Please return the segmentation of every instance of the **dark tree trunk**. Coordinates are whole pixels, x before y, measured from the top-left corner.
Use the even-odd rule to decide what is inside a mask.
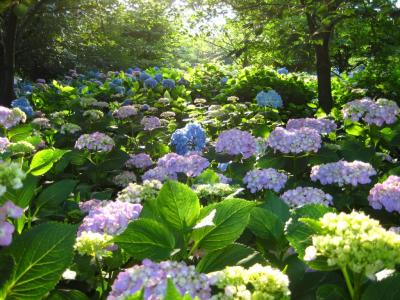
[[[329,47],[330,33],[324,33],[322,44],[316,44],[315,46],[317,67],[318,87],[318,96],[320,105],[325,112],[328,113],[330,112],[333,106],[333,102],[331,86],[331,64],[330,60]]]
[[[4,34],[2,38],[1,44],[2,50],[1,48],[0,75],[0,105],[5,106],[10,106],[12,100],[16,98],[13,85],[14,84],[15,62],[15,48],[17,25],[17,16],[13,12],[12,8],[5,13],[6,14],[4,22]]]

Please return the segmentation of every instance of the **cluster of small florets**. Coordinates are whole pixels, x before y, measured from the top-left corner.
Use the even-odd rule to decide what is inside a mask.
[[[18,108],[24,112],[27,116],[32,117],[34,113],[34,111],[29,101],[26,97],[22,97],[17,99],[16,99],[11,102],[11,107],[14,108]]]
[[[191,123],[182,128],[177,130],[172,134],[170,143],[175,147],[177,154],[184,155],[190,151],[196,151],[200,152],[204,149],[206,142],[206,134],[203,128],[198,124]]]
[[[0,137],[0,153],[2,153],[6,151],[8,146],[10,145],[10,140],[9,142],[8,138],[4,137]]]
[[[123,172],[115,176],[113,179],[114,184],[118,185],[116,186],[124,187],[128,186],[131,182],[135,182],[136,180],[136,174],[130,171],[123,171]]]
[[[321,185],[334,184],[338,184],[339,186],[348,185],[356,186],[360,184],[367,184],[371,182],[371,177],[376,175],[376,171],[371,165],[371,164],[360,161],[346,162],[348,161],[339,161],[334,163],[330,163],[314,166],[312,168],[310,177],[312,181],[320,181]]]
[[[303,118],[298,118],[300,119],[289,119],[286,125],[286,129],[290,130],[295,129],[299,129],[305,127],[317,130],[320,134],[327,134],[337,129],[337,126],[334,121],[327,119],[304,118]]]
[[[364,99],[355,100],[345,104],[343,107],[342,112],[345,119],[350,119],[353,121],[358,121],[362,119],[369,124],[374,124],[381,127],[384,123],[389,124],[395,123],[400,110],[396,102],[382,98],[375,101],[369,98],[362,98]]]
[[[322,141],[319,133],[315,130],[310,128],[304,127],[297,129],[287,130],[281,127],[276,127],[270,134],[267,140],[267,145],[276,151],[279,151],[283,153],[295,153],[295,154],[303,152],[318,152],[321,146]]]
[[[134,203],[141,203],[148,200],[153,199],[158,195],[158,193],[162,186],[161,182],[157,180],[145,180],[142,185],[135,183],[131,183],[125,188],[119,192],[116,200],[119,201]]]
[[[17,189],[21,188],[23,185],[22,181],[23,181],[26,175],[25,174],[21,169],[20,165],[19,164],[14,162],[10,162],[0,161],[0,198],[6,192],[8,188]]]
[[[12,153],[15,154],[28,154],[32,153],[35,149],[35,147],[30,143],[26,141],[17,141],[19,142],[9,144],[7,150]]]
[[[246,159],[250,157],[256,153],[256,139],[249,133],[245,131],[242,131],[238,129],[227,130],[222,132],[219,136],[216,143],[215,148],[217,152],[221,153],[225,153],[231,155],[237,155],[242,154],[243,158]]]
[[[161,112],[160,117],[161,117],[165,119],[174,119],[176,117],[176,113],[172,111],[167,111],[162,113]]]
[[[375,209],[380,209],[383,207],[386,211],[391,212],[395,211],[400,213],[400,177],[392,175],[387,178],[384,182],[375,184],[375,186],[370,190],[368,199],[371,206]]]
[[[141,121],[140,124],[143,126],[145,131],[151,131],[153,130],[161,127],[161,122],[159,118],[152,116],[148,117],[144,117]]]
[[[17,219],[22,216],[23,210],[12,202],[8,201],[1,206],[0,207],[0,246],[7,246],[11,244],[12,240],[12,235],[15,229],[14,225],[11,223],[7,221],[7,218]]]
[[[291,208],[296,208],[308,204],[315,204],[332,205],[332,200],[333,200],[332,196],[326,193],[320,189],[311,187],[298,187],[287,191],[281,195],[281,199],[285,201]]]
[[[50,120],[46,118],[42,117],[38,118],[36,118],[31,121],[32,124],[37,126],[41,128],[47,128],[51,127]]]
[[[95,109],[92,109],[84,111],[83,116],[88,118],[89,120],[94,121],[99,120],[104,117],[104,113],[100,110]]]
[[[205,158],[196,153],[189,153],[184,156],[174,153],[169,153],[164,156],[157,161],[157,167],[149,170],[143,175],[142,179],[144,180],[155,179],[161,181],[168,179],[178,180],[178,174],[182,173],[189,177],[195,177],[201,174],[201,172],[209,166],[209,161]]]
[[[74,134],[82,130],[80,126],[72,123],[67,123],[63,125],[62,124],[60,131],[63,134]]]
[[[216,197],[220,198],[223,197],[227,196],[233,193],[238,189],[235,187],[225,183],[216,183],[214,184],[199,184],[195,186],[193,188],[195,192],[198,196],[200,198],[210,198],[212,199]]]
[[[259,264],[256,264],[248,269],[246,269],[240,266],[226,267],[224,270],[215,272],[208,274],[210,281],[221,291],[217,294],[212,296],[210,299],[215,300],[263,300],[286,299],[290,299],[289,281],[288,277],[279,270],[268,266],[263,266]]]
[[[80,150],[83,149],[91,150],[101,152],[107,152],[111,151],[115,144],[112,138],[103,133],[97,132],[90,134],[84,134],[79,137],[75,144],[75,148]]]
[[[0,106],[0,123],[4,128],[9,129],[17,125],[22,122],[23,124],[26,120],[26,115],[21,109],[17,108],[10,109],[6,107]]]
[[[255,193],[262,190],[267,189],[273,190],[278,193],[285,185],[288,178],[287,175],[272,168],[267,169],[253,170],[246,173],[245,178],[244,176],[243,181],[247,186],[251,193]]]
[[[353,211],[351,214],[342,213],[338,214],[334,213],[326,213],[319,221],[323,234],[312,236],[312,246],[306,247],[305,260],[311,261],[320,256],[327,258],[328,265],[340,268],[348,268],[355,273],[360,274],[372,275],[383,269],[394,269],[396,264],[400,263],[400,253],[398,250],[400,246],[400,235],[390,231],[385,230],[378,222],[362,213]]]
[[[152,89],[156,87],[158,83],[156,79],[149,77],[151,78],[147,78],[144,82],[144,87],[147,89]]]
[[[127,105],[121,107],[113,113],[114,116],[119,119],[124,119],[137,115],[137,111],[134,105]]]
[[[166,88],[171,89],[175,88],[175,81],[172,79],[164,79],[162,82],[163,87]]]
[[[258,105],[263,107],[267,106],[269,107],[278,108],[282,107],[283,103],[281,96],[274,90],[271,90],[267,92],[262,91],[257,94],[256,99]]]
[[[132,167],[140,169],[146,169],[152,166],[153,164],[153,162],[150,156],[151,155],[149,155],[145,153],[141,153],[137,154],[134,154],[130,155],[130,159],[124,164],[128,167]]]
[[[186,292],[193,298],[197,297],[202,300],[208,300],[211,296],[211,290],[207,275],[195,271],[195,266],[187,266],[184,262],[166,261],[158,263],[152,262],[151,260],[145,259],[142,264],[134,266],[120,273],[112,286],[111,292],[107,299],[110,300],[119,300],[128,299],[130,296],[143,289],[144,293],[144,299],[149,300],[159,300],[164,299],[166,291],[168,279],[172,280],[177,290],[183,296]]]

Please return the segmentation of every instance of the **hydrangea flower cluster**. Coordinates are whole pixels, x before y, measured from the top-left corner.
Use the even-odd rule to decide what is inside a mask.
[[[89,109],[91,110],[86,110],[83,114],[83,116],[88,118],[89,119],[93,121],[99,120],[104,117],[104,113],[100,110],[94,109]]]
[[[204,149],[206,142],[206,134],[203,128],[198,124],[193,123],[189,123],[183,128],[176,130],[172,135],[170,144],[174,146],[177,154],[184,155],[190,151],[196,151],[200,152]]]
[[[171,79],[164,79],[162,82],[163,87],[166,88],[171,89],[175,88],[175,81]]]
[[[7,246],[11,244],[12,240],[12,235],[15,229],[14,225],[8,222],[7,218],[17,219],[22,216],[23,210],[23,209],[17,206],[12,202],[8,201],[1,206],[0,207],[0,246]]]
[[[17,125],[22,122],[23,124],[26,120],[26,115],[21,109],[17,108],[10,109],[6,107],[0,106],[0,123],[4,128],[9,129]]]
[[[400,110],[396,102],[382,98],[375,101],[369,98],[363,98],[346,103],[343,107],[342,112],[345,119],[350,119],[353,121],[358,121],[362,119],[369,124],[374,124],[378,126],[382,126],[384,124],[391,124],[396,122]]]
[[[14,162],[10,162],[0,161],[0,197],[5,194],[8,188],[17,189],[21,188],[23,185],[22,181],[24,180],[26,175],[25,174],[21,169],[19,164]]]
[[[132,167],[140,169],[146,169],[152,166],[153,164],[153,162],[150,156],[151,155],[149,155],[145,153],[138,153],[140,154],[136,154],[130,155],[130,159],[124,164],[128,167]]]
[[[50,120],[46,118],[42,117],[38,118],[36,118],[31,121],[31,123],[41,128],[47,128],[51,127]]]
[[[149,300],[159,300],[164,299],[168,280],[170,278],[182,296],[188,292],[192,298],[197,297],[202,300],[207,300],[211,298],[211,289],[207,275],[201,273],[197,273],[194,266],[188,266],[183,262],[165,261],[158,263],[152,262],[151,260],[145,259],[142,264],[134,266],[120,273],[114,283],[110,294],[107,299],[110,300],[122,300],[127,298],[144,288],[144,299]]]
[[[157,117],[152,116],[148,117],[144,117],[141,121],[140,124],[143,126],[145,131],[151,131],[153,130],[161,127],[161,122],[159,118]]]
[[[238,299],[243,300],[286,299],[290,299],[289,281],[288,277],[279,270],[271,267],[272,266],[263,266],[259,264],[256,264],[247,269],[239,266],[226,267],[224,270],[215,272],[208,274],[211,282],[222,291],[210,298],[212,300],[234,300]]]
[[[356,160],[352,162],[341,161],[314,166],[312,168],[310,177],[312,181],[320,181],[321,185],[334,184],[338,184],[340,187],[346,184],[354,186],[361,184],[367,184],[371,182],[370,177],[377,174],[374,168],[368,163]]]
[[[0,153],[2,153],[6,151],[8,146],[10,145],[10,140],[9,142],[8,138],[4,137],[0,137]]]
[[[79,137],[75,144],[75,148],[80,150],[83,149],[91,150],[101,152],[107,152],[111,151],[115,144],[112,138],[107,135],[103,133],[97,132],[90,134],[84,134]]]
[[[395,211],[400,213],[400,177],[392,175],[387,178],[383,183],[378,183],[370,190],[368,199],[371,206],[375,209],[380,209],[383,207],[386,211],[391,212]]]
[[[242,131],[238,129],[227,130],[222,132],[219,136],[216,142],[215,148],[217,153],[225,153],[231,155],[237,155],[242,154],[243,158],[246,159],[250,157],[256,153],[256,139],[249,133],[245,131]]]
[[[74,134],[82,130],[80,126],[72,123],[67,123],[63,125],[62,124],[60,131],[63,134]]]
[[[315,130],[310,128],[304,127],[297,129],[287,130],[281,127],[276,127],[270,134],[267,140],[267,146],[271,147],[275,151],[279,151],[283,153],[295,153],[295,154],[303,152],[318,152],[321,146],[322,142],[320,134]]]
[[[28,99],[24,97],[22,97],[17,99],[16,99],[11,102],[11,107],[14,108],[18,108],[22,110],[27,116],[32,117],[34,113],[34,111]]]
[[[303,118],[298,118],[300,119],[289,119],[286,125],[286,129],[290,130],[295,129],[299,129],[305,127],[317,130],[320,134],[327,134],[337,129],[337,126],[334,121],[327,119],[304,118]]]
[[[113,247],[112,241],[113,237],[107,234],[98,233],[89,231],[83,231],[76,241],[74,248],[79,254],[84,255],[101,258],[104,257],[111,256]]]
[[[135,183],[131,183],[124,189],[118,193],[116,200],[119,201],[134,203],[141,203],[148,200],[155,198],[158,194],[158,193],[162,186],[161,182],[157,180],[145,180],[142,185]]]
[[[158,83],[157,80],[154,79],[150,77],[151,78],[147,78],[144,82],[144,87],[147,89],[152,89],[156,87]]]
[[[296,208],[308,204],[315,204],[332,205],[332,200],[333,200],[332,196],[326,193],[320,189],[311,187],[298,187],[287,191],[281,195],[281,199],[285,201],[291,208]]]
[[[200,199],[201,198],[207,198],[222,197],[227,196],[233,193],[238,189],[226,183],[216,183],[214,184],[200,184],[193,187],[194,191]]]
[[[123,171],[123,172],[117,175],[113,178],[113,182],[117,185],[123,187],[124,187],[128,186],[131,182],[135,182],[136,180],[136,174],[130,171]]]
[[[201,156],[196,153],[189,153],[184,156],[179,155],[175,153],[169,153],[164,156],[157,161],[157,167],[149,170],[142,176],[142,179],[145,180],[155,179],[161,181],[168,179],[178,180],[178,173],[183,173],[190,177],[194,177],[198,176],[201,172],[209,166],[209,161],[205,158]]]
[[[137,111],[134,105],[127,105],[121,107],[113,113],[114,116],[119,119],[124,119],[137,115]]]
[[[14,154],[28,154],[32,153],[35,149],[35,147],[30,143],[26,141],[17,141],[19,142],[9,144],[8,147],[8,151]]]
[[[247,186],[251,193],[255,193],[262,190],[266,189],[270,189],[276,191],[274,192],[279,192],[285,185],[288,177],[287,175],[272,168],[267,168],[269,169],[252,170],[246,173],[245,178],[244,176],[243,181]]]
[[[395,265],[400,263],[400,253],[398,250],[400,246],[400,235],[390,231],[385,230],[377,221],[362,213],[353,211],[349,214],[343,213],[338,214],[334,213],[326,213],[319,221],[323,234],[312,236],[312,245],[306,248],[305,260],[311,261],[320,256],[326,257],[328,265],[340,268],[348,268],[356,273],[363,274],[370,276],[383,269],[394,269]]]
[[[257,94],[256,99],[258,105],[264,107],[266,106],[275,108],[279,108],[283,106],[283,102],[281,97],[275,90],[271,90],[267,92],[262,91]]]
[[[283,68],[279,68],[277,71],[278,74],[285,75],[289,73],[288,69],[284,67]]]

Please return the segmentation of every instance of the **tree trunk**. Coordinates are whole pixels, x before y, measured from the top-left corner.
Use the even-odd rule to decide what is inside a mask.
[[[316,44],[315,46],[317,67],[318,87],[318,94],[319,102],[321,107],[326,113],[330,112],[333,106],[333,102],[331,86],[331,64],[330,60],[329,47],[330,33],[324,33],[322,41],[322,44]]]
[[[10,106],[12,99],[13,101],[16,97],[14,90],[15,57],[15,45],[17,26],[17,16],[13,13],[13,9],[11,7],[6,14],[4,25],[5,27],[2,43],[2,55],[0,63],[0,105],[5,106]]]

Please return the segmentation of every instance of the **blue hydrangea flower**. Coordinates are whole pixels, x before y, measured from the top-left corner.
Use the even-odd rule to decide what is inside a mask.
[[[177,83],[177,84],[184,85],[188,84],[188,81],[183,77],[181,77]]]
[[[151,78],[147,78],[144,82],[144,87],[147,89],[152,89],[156,87],[158,83],[156,80],[150,77]]]
[[[126,101],[125,99],[122,105],[122,106],[126,106],[134,104],[132,103],[134,102],[130,99],[126,99]]]
[[[199,124],[191,123],[182,128],[177,130],[172,134],[170,144],[174,146],[177,154],[184,155],[190,151],[201,151],[204,149],[206,142],[206,134],[203,128]]]
[[[159,73],[160,74],[156,74],[154,77],[154,79],[158,81],[159,82],[161,82],[163,79],[163,75]]]
[[[175,88],[175,81],[171,79],[164,79],[162,82],[163,87],[166,88],[172,89]]]
[[[127,72],[128,74],[132,74],[134,71],[134,69],[132,68],[128,68]]]
[[[150,106],[148,104],[144,104],[140,106],[140,111],[146,111],[150,109]]]
[[[114,89],[117,94],[125,94],[125,87],[120,86],[116,86]]]
[[[222,79],[221,77],[220,83],[221,85],[225,85],[227,83],[228,79],[227,77],[223,77]]]
[[[160,71],[160,67],[156,66],[155,65],[154,70],[158,71],[159,69]]]
[[[217,169],[218,168],[221,172],[225,172],[230,164],[230,162],[226,162],[228,163],[218,163]]]
[[[279,74],[288,74],[289,72],[287,68],[284,67],[277,70],[278,75]]]
[[[122,85],[123,83],[122,79],[118,78],[117,78],[113,80],[112,83],[118,86]]]
[[[145,72],[141,72],[139,76],[139,79],[140,81],[144,81],[150,78],[150,75]]]
[[[257,94],[256,99],[258,105],[261,106],[267,106],[275,108],[279,108],[283,106],[283,102],[281,97],[275,90],[271,90],[267,92],[262,91]]]
[[[24,85],[22,89],[24,93],[32,93],[33,91],[33,86],[31,84],[28,84]]]
[[[19,97],[21,98],[16,99],[11,102],[11,106],[14,108],[20,108],[27,116],[32,117],[34,113],[32,106],[30,104],[28,99],[24,97]]]

